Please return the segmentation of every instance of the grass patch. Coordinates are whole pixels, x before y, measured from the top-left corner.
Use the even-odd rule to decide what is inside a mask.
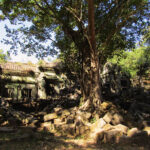
[[[90,119],[90,123],[92,123],[92,124],[96,122],[96,118],[94,117]]]
[[[79,135],[74,138],[77,140],[84,139],[84,136],[83,135]]]

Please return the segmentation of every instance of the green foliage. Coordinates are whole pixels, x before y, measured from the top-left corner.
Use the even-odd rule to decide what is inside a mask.
[[[37,64],[40,66],[41,66],[45,65],[45,61],[41,59],[40,59]]]
[[[83,0],[84,1],[61,0],[63,1],[53,0],[24,0],[20,1],[14,0],[3,0],[0,4],[0,8],[3,13],[2,18],[9,19],[13,25],[19,23],[18,29],[12,30],[6,27],[7,31],[7,36],[12,37],[11,40],[6,39],[5,43],[12,45],[11,51],[16,54],[19,46],[22,47],[21,51],[27,53],[31,55],[36,52],[36,56],[41,58],[49,55],[53,55],[57,54],[58,50],[60,51],[60,56],[70,68],[75,68],[75,70],[81,69],[82,57],[82,49],[86,47],[86,43],[88,34],[88,6],[87,1]],[[117,1],[95,0],[95,24],[96,36],[97,48],[99,52],[100,62],[102,65],[107,59],[113,55],[114,51],[118,51],[121,49],[129,48],[133,48],[135,43],[137,39],[142,33],[145,34],[145,32],[140,32],[148,26],[149,22],[149,12],[148,1],[144,0]],[[27,25],[29,26],[19,25],[24,22],[31,23]],[[54,39],[52,35],[55,35]]]
[[[3,50],[0,50],[0,63],[2,63],[6,62],[9,57],[8,56],[8,55],[3,53]]]
[[[96,122],[96,118],[94,117],[90,119],[90,123],[92,123],[92,124]]]
[[[76,140],[80,140],[85,138],[84,135],[79,135],[75,137]]]
[[[81,96],[80,101],[79,107],[81,107],[83,105],[84,101],[83,100],[83,96],[82,98]]]
[[[68,69],[66,70],[71,70],[71,72],[74,72],[79,73],[81,68],[81,65],[79,53],[78,49],[75,47],[75,44],[70,42],[70,43],[69,47],[66,47],[66,49],[62,50],[59,56],[59,57],[65,65],[65,67]],[[64,44],[65,46],[65,43]]]
[[[146,44],[150,45],[150,26],[147,27],[147,28],[143,30],[144,34],[143,39],[143,43]]]
[[[31,66],[35,66],[34,65],[31,61],[28,61],[27,64]]]
[[[138,76],[142,76],[147,75],[147,74],[150,70],[150,47],[139,47],[141,48],[134,49],[131,51],[122,52],[124,53],[120,56],[119,57],[116,55],[111,59],[109,59],[109,61],[115,64],[117,64],[121,66],[123,70],[124,71],[128,73],[133,77]]]
[[[79,78],[75,77],[75,79],[81,79],[80,83],[82,91],[86,100],[89,98],[96,96],[96,99],[101,99],[98,90],[100,85],[97,76],[99,69],[98,60],[100,60],[101,67],[106,61],[110,57],[117,51],[124,49],[134,48],[136,42],[143,33],[142,31],[147,28],[150,22],[149,19],[149,14],[150,14],[148,1],[142,0],[113,0],[109,1],[103,0],[94,0],[95,10],[95,26],[92,31],[95,29],[95,35],[90,34],[90,23],[93,22],[88,12],[88,1],[86,0],[40,0],[4,0],[0,5],[0,7],[6,19],[9,19],[12,24],[19,25],[17,29],[11,29],[6,26],[7,36],[9,37],[4,42],[12,45],[11,50],[16,54],[19,46],[21,47],[21,51],[30,55],[36,52],[36,56],[42,58],[51,55],[60,54],[59,56],[63,61],[69,71],[70,78],[74,77],[73,75],[77,73]],[[96,42],[92,41],[93,37],[96,37]],[[96,107],[96,102],[93,97],[92,99]],[[75,72],[72,76],[71,71]],[[94,90],[96,94],[92,94]],[[94,88],[96,84],[97,90],[95,88]]]

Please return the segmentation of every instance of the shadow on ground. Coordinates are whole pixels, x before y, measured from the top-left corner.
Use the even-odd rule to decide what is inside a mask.
[[[138,140],[140,141],[134,139],[135,141],[130,140],[130,139],[119,142],[121,143],[116,144],[112,142],[113,143],[100,144],[102,143],[94,144],[87,140],[84,140],[81,138],[76,139],[63,137],[57,136],[55,136],[51,133],[49,133],[45,131],[40,132],[34,131],[34,129],[27,127],[23,127],[21,128],[16,129],[9,131],[11,132],[1,132],[0,135],[0,149],[3,150],[149,150],[150,148],[150,138],[146,139],[148,140],[142,139]]]

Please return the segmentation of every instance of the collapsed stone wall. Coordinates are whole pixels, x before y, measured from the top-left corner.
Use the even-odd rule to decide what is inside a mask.
[[[48,99],[53,98],[53,99],[59,96],[63,96],[65,95],[69,97],[67,98],[71,98],[71,93],[75,93],[76,87],[75,88],[75,83],[67,78],[67,77],[64,72],[63,74],[62,67],[62,63],[58,62],[54,62],[56,63],[43,64],[34,66],[28,68],[25,64],[25,70],[23,69],[24,64],[20,65],[16,64],[11,65],[6,63],[7,64],[0,65],[1,69],[0,80],[1,84],[0,85],[0,96],[5,98],[16,99],[14,100],[29,99]],[[24,75],[23,77],[23,73],[25,73]],[[20,71],[19,69],[20,66]]]
[[[7,122],[7,120],[4,120],[3,115],[8,113],[8,122],[11,124],[17,123],[14,120],[16,117],[20,124],[23,124],[29,126],[36,127],[40,124],[41,130],[48,130],[51,132],[56,132],[62,135],[73,135],[78,136],[84,133],[92,131],[92,134],[97,134],[95,129],[100,129],[98,130],[103,132],[98,133],[98,138],[102,141],[102,137],[106,137],[105,140],[107,141],[107,131],[109,130],[108,134],[112,135],[112,139],[117,138],[115,135],[128,136],[127,130],[128,131],[127,127],[119,124],[124,122],[122,115],[118,112],[122,112],[112,103],[108,102],[103,102],[101,105],[101,110],[100,115],[90,113],[81,111],[76,107],[64,110],[61,106],[55,105],[52,107],[48,104],[41,112],[37,113],[32,114],[28,116],[24,113],[20,112],[20,113],[16,112],[12,109],[4,107],[0,110],[2,115],[0,117],[0,123],[3,124]],[[104,88],[106,85],[105,95],[107,92],[111,95],[106,94],[109,96],[113,95],[116,96],[120,96],[123,92],[123,90],[128,90],[131,83],[129,77],[125,75],[117,65],[107,64],[104,66],[104,70],[102,74],[102,84]],[[40,71],[38,77],[39,77],[39,81],[42,87],[41,92],[43,87],[46,87],[43,91],[48,93],[53,91],[52,90],[48,91],[44,90],[51,86],[57,94],[54,93],[54,96],[61,95],[63,99],[65,95],[67,100],[69,99],[68,91],[65,93],[65,90],[72,88],[73,90],[75,89],[74,84],[70,82],[64,74],[57,71],[53,71],[43,67]],[[142,116],[142,120],[149,119],[149,113],[150,107],[143,104],[138,104],[138,107],[144,109],[144,113],[140,112],[141,110],[138,113],[138,121]],[[134,108],[137,116],[137,106],[133,105],[131,107],[132,112]],[[118,131],[121,127],[125,128],[125,132]],[[71,95],[74,91],[70,91]],[[53,93],[50,93],[50,96],[52,96]],[[91,122],[96,121],[94,124]],[[97,124],[99,126],[96,128]],[[89,135],[92,136],[93,139],[93,135]],[[45,80],[42,82],[40,81]],[[116,133],[118,134],[111,134]],[[76,97],[73,98],[76,99]]]
[[[131,85],[130,76],[123,72],[121,68],[121,67],[118,66],[114,64],[110,63],[106,63],[103,68],[103,70],[101,74],[102,88],[103,93],[104,97],[115,97],[122,96],[128,93],[131,87]]]
[[[76,93],[80,93],[80,86],[78,81],[76,79],[75,81],[68,77],[64,71],[62,70],[64,69],[62,64],[59,60],[59,62],[39,65],[29,66],[22,64],[17,65],[8,63],[4,64],[5,65],[0,64],[1,71],[0,78],[1,82],[0,87],[0,96],[3,97],[10,97],[14,99],[21,99],[25,97],[32,99],[46,99],[55,98],[58,96],[62,96],[67,95],[65,96],[71,97]],[[118,66],[111,63],[106,63],[103,68],[103,70],[101,74],[102,87],[102,91],[104,98],[108,100],[115,97],[124,97],[135,92],[130,89],[135,86],[132,84],[137,82],[131,82],[130,77],[130,76],[123,72],[121,68],[121,67]],[[147,83],[146,87],[149,87],[149,80],[143,80],[143,85]],[[78,96],[74,96],[74,98],[76,97]]]

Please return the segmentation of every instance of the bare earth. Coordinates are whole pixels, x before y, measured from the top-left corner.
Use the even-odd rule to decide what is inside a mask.
[[[85,140],[81,137],[75,139],[63,137],[55,136],[53,134],[45,132],[38,132],[29,130],[29,129],[24,128],[22,129],[18,129],[14,132],[10,133],[12,132],[6,133],[7,132],[0,133],[0,150],[150,150],[150,141],[145,143],[142,138],[140,141],[132,142],[133,143],[128,142],[124,142],[117,144],[98,144],[98,145],[91,142],[92,141]]]

